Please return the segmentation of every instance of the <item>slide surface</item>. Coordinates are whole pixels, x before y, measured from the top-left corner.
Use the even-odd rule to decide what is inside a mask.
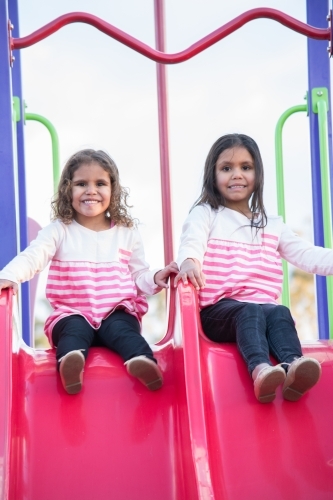
[[[200,342],[208,440],[208,445],[214,490],[216,499],[316,500],[333,498],[333,444],[332,433],[333,401],[333,345],[324,342],[303,346],[304,354],[318,359],[322,364],[322,376],[317,386],[310,391],[299,402],[290,402],[283,399],[281,390],[277,390],[277,396],[273,403],[261,404],[255,399],[252,383],[244,363],[234,345],[217,346],[201,337]]]
[[[210,496],[201,491],[201,497],[219,500],[267,499],[272,500],[328,500],[333,498],[333,441],[332,437],[333,411],[333,341],[319,341],[302,346],[304,355],[314,357],[322,364],[322,376],[317,385],[297,402],[290,402],[283,399],[281,389],[277,391],[276,399],[271,404],[260,404],[254,396],[253,383],[235,344],[217,344],[208,340],[201,330],[196,297],[193,287],[179,285],[179,289],[183,336],[186,383],[187,390],[200,369],[195,389],[187,391],[191,433],[194,412],[191,408],[191,398],[196,397],[195,408],[201,410],[202,418],[192,433],[205,443],[206,488]],[[197,476],[201,473],[197,466]]]
[[[0,498],[12,500],[103,500],[182,499],[197,498],[191,455],[185,451],[190,450],[181,351],[171,341],[156,349],[155,354],[165,375],[165,384],[162,391],[150,392],[138,381],[128,375],[120,357],[106,349],[92,347],[85,367],[83,391],[77,395],[71,397],[63,389],[58,375],[55,370],[55,352],[51,350],[33,350],[18,340],[15,331],[11,334],[10,291],[5,291],[0,298],[0,403],[5,410],[0,421]]]
[[[333,415],[333,345],[329,342],[318,342],[305,347],[305,354],[316,357],[322,364],[323,374],[319,384],[298,403],[284,401],[280,392],[272,404],[259,404],[254,397],[251,379],[234,345],[216,345],[189,328],[189,321],[195,321],[194,292],[180,287],[180,296],[188,310],[181,309],[184,317],[175,319],[175,338],[157,347],[155,354],[165,375],[165,385],[160,391],[151,392],[127,374],[120,358],[106,349],[92,348],[86,365],[83,391],[74,397],[66,394],[55,371],[54,351],[32,350],[20,341],[12,330],[9,292],[2,293],[0,300],[0,385],[0,403],[4,409],[0,431],[0,498],[14,500],[103,499],[132,500],[140,499],[181,500],[210,500],[277,499],[310,500],[331,499],[333,494],[333,441],[331,434]]]

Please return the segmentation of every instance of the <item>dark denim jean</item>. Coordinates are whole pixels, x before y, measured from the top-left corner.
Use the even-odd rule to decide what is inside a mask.
[[[302,351],[293,319],[288,308],[282,305],[266,304],[260,304],[241,302],[231,299],[222,299],[215,304],[204,309],[200,312],[203,331],[210,340],[221,343],[226,342],[236,342],[239,350],[247,365],[250,375],[258,364],[267,363],[271,365],[270,354],[280,363],[291,363],[294,359],[302,356]]]
[[[149,345],[140,333],[141,330],[139,322],[134,316],[129,314],[122,310],[117,310],[104,320],[98,330],[93,329],[83,316],[77,315],[70,315],[58,321],[53,328],[52,337],[53,343],[57,348],[56,355],[57,361],[70,351],[82,349],[85,357],[87,357],[90,346],[104,346],[116,352],[126,361],[136,356],[143,355],[155,361],[152,351]]]

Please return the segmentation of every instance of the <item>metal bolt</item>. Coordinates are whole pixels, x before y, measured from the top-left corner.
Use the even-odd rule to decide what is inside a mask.
[[[318,96],[322,96],[323,94],[323,92],[322,91],[318,91],[317,94]]]
[[[331,17],[329,13],[326,18],[327,21],[330,21]]]
[[[12,56],[11,59],[12,62],[16,61],[15,60],[15,56]]]
[[[10,24],[10,30],[13,30],[14,28],[14,26],[11,22]]]

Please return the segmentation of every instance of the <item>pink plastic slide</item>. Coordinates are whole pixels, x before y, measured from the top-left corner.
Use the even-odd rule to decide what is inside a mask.
[[[200,331],[195,293],[192,287],[179,285],[179,301],[175,314],[171,314],[166,338],[154,350],[164,374],[165,383],[161,391],[151,392],[128,375],[120,358],[106,349],[98,348],[91,349],[84,374],[84,389],[76,396],[66,395],[55,369],[55,355],[52,350],[40,351],[27,348],[18,335],[17,317],[12,311],[11,291],[3,290],[0,301],[0,403],[2,410],[0,420],[0,499],[19,500],[143,500],[237,500],[268,499],[317,500],[333,498],[333,441],[331,434],[333,415],[333,345],[328,342],[319,342],[305,347],[305,353],[315,357],[322,363],[323,375],[318,385],[297,403],[284,401],[280,393],[272,404],[263,405],[255,400],[251,380],[234,345],[220,345],[209,342]]]

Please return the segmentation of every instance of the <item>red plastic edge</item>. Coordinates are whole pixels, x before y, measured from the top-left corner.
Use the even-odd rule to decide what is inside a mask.
[[[0,465],[0,498],[8,498],[9,486],[10,442],[11,431],[12,385],[12,306],[12,289],[6,289],[0,292],[0,406],[1,410],[0,417],[0,456],[1,460]]]
[[[207,433],[206,424],[200,359],[198,309],[196,293],[192,285],[185,286],[182,282],[179,282],[178,287],[181,315],[182,329],[184,348],[184,365],[189,424],[192,453],[199,497],[214,500],[215,497],[213,489],[209,458]]]

